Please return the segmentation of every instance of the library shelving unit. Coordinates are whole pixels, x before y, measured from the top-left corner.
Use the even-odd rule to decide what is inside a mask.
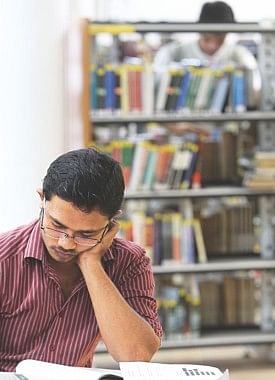
[[[81,101],[83,134],[83,146],[91,146],[93,126],[98,126],[135,123],[137,125],[149,122],[161,123],[178,122],[191,122],[196,123],[211,122],[220,124],[231,121],[238,122],[252,122],[257,124],[257,147],[263,151],[271,151],[275,149],[275,97],[274,93],[275,71],[275,22],[268,22],[264,24],[254,23],[215,24],[179,23],[140,23],[122,24],[98,22],[83,20],[82,25],[82,62],[83,88]],[[262,83],[261,105],[258,110],[253,111],[212,114],[200,112],[185,114],[174,113],[130,114],[94,114],[90,109],[90,56],[96,47],[90,48],[94,42],[94,37],[99,33],[110,33],[117,37],[120,33],[159,33],[220,32],[220,31],[236,33],[258,33],[261,37],[261,42],[258,46],[257,57],[261,73]],[[169,337],[163,341],[162,347],[169,348],[214,346],[225,345],[244,345],[271,344],[275,343],[274,296],[275,250],[275,232],[274,225],[275,203],[275,189],[257,190],[247,188],[240,186],[221,186],[198,189],[130,191],[126,192],[125,201],[160,202],[166,201],[187,202],[210,198],[243,197],[257,201],[261,226],[260,239],[260,254],[252,258],[237,258],[188,264],[177,263],[166,265],[155,265],[153,269],[156,277],[179,275],[184,276],[223,275],[237,272],[242,273],[253,271],[261,273],[261,283],[259,317],[259,325],[257,329],[237,330],[232,329],[200,334],[192,336],[184,335],[180,338]]]

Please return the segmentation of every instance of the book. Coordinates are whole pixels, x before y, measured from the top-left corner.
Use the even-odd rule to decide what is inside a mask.
[[[58,380],[62,379],[71,380],[79,379],[84,380],[119,379],[130,380],[165,380],[171,378],[175,380],[179,379],[188,378],[204,380],[229,380],[229,374],[228,370],[221,372],[218,368],[211,366],[192,364],[172,364],[141,362],[119,362],[120,370],[116,370],[95,368],[87,368],[75,367],[28,359],[21,361],[16,368],[16,375],[18,379],[18,374],[25,376],[29,380]]]
[[[196,166],[198,159],[199,149],[199,145],[196,143],[188,142],[190,143],[186,143],[186,147],[191,153],[190,161],[188,167],[185,172],[181,182],[180,187],[182,189],[187,189],[191,187],[192,185],[192,176],[196,168]]]
[[[239,290],[239,296],[237,300],[237,315],[239,324],[244,325],[251,325],[255,324],[256,298],[256,289],[254,281],[252,278],[242,276],[237,279],[238,283],[237,285]]]
[[[144,141],[139,141],[136,145],[133,157],[131,175],[129,182],[128,190],[133,191],[141,190],[140,189],[141,182],[144,174],[144,169],[145,169],[148,157],[148,142]]]
[[[104,81],[105,91],[104,108],[107,110],[111,111],[115,109],[115,96],[116,78],[114,69],[114,65],[109,64],[105,66],[105,72]]]
[[[166,98],[165,107],[165,111],[174,111],[176,107],[176,101],[178,97],[179,93],[180,86],[182,78],[183,77],[182,70],[178,69],[171,69],[170,74],[170,83],[166,90],[167,97]]]
[[[203,73],[198,91],[195,101],[194,108],[197,110],[204,110],[206,107],[207,102],[207,98],[212,79],[211,72],[212,71],[207,68],[206,68],[201,72]]]
[[[191,72],[187,69],[189,68],[185,68],[184,71],[183,76],[179,89],[179,94],[177,98],[176,105],[176,111],[181,110],[185,108],[186,101],[187,95],[188,90],[191,78]]]
[[[272,190],[275,188],[275,180],[270,178],[259,178],[247,177],[244,182],[244,185],[247,187],[252,189],[265,190],[269,189]]]
[[[182,180],[185,176],[185,174],[189,167],[191,163],[192,157],[192,152],[186,148],[187,147],[183,145],[177,150],[175,152],[172,163],[171,164],[171,169],[169,173],[168,182],[170,188],[173,189],[180,189],[182,181]]]
[[[222,286],[218,277],[216,278],[211,278],[202,280],[199,285],[200,287],[201,305],[201,326],[204,328],[215,327],[222,324],[223,318],[223,314],[222,291]]]
[[[191,264],[195,263],[196,259],[195,257],[196,255],[195,239],[194,234],[193,219],[189,218],[191,219],[184,219],[182,225],[182,233],[181,246],[181,250],[182,262],[186,264]]]
[[[169,213],[165,212],[162,215],[162,226],[161,224],[162,230],[161,229],[162,239],[162,245],[163,243],[162,251],[163,253],[162,260],[161,264],[164,265],[171,263],[173,259],[172,254],[172,214],[168,212]]]
[[[28,359],[22,361],[17,365],[16,369],[16,373],[24,376],[28,380],[57,380],[61,379],[72,380],[78,379],[85,380],[99,380],[103,379],[108,380],[114,379],[121,380],[122,378],[120,370],[109,369],[95,368],[90,368],[76,367],[65,365],[58,364],[36,360]]]
[[[156,265],[161,265],[161,263],[163,255],[163,238],[161,233],[162,225],[162,217],[160,213],[156,213],[154,217],[155,221],[154,222],[154,232],[153,237],[154,235],[153,244],[153,264]]]
[[[244,112],[246,109],[245,87],[245,80],[243,71],[237,69],[233,72],[232,79],[232,96],[233,110],[236,112]]]
[[[238,308],[237,301],[238,297],[239,289],[237,289],[237,281],[235,277],[227,275],[225,275],[223,279],[223,288],[224,310],[224,323],[229,326],[233,326],[237,324],[237,312]]]
[[[97,76],[96,69],[95,65],[90,65],[90,95],[91,93],[90,100],[90,107],[93,111],[97,110]]]
[[[128,72],[127,65],[123,64],[125,65],[121,65],[120,70],[120,100],[121,110],[123,114],[127,114],[129,111],[129,100],[128,77]]]
[[[165,107],[166,100],[167,96],[167,89],[169,86],[170,85],[171,73],[169,70],[166,70],[162,75],[159,83],[157,88],[156,95],[156,103],[155,108],[157,113],[158,112],[164,111]]]
[[[197,259],[199,263],[203,263],[207,262],[207,255],[203,236],[202,231],[200,220],[196,219],[194,219],[193,222],[194,236],[196,245],[197,253]]]
[[[154,110],[154,103],[155,99],[154,88],[154,74],[152,66],[148,64],[145,64],[142,73],[141,84],[142,82],[141,90],[142,106],[142,110],[143,114],[147,114],[148,115],[153,114]]]
[[[172,214],[171,228],[172,232],[172,254],[173,260],[177,261],[181,261],[181,223],[182,225],[181,214],[178,212]]]
[[[221,76],[218,81],[215,90],[213,94],[212,101],[210,107],[210,111],[217,113],[221,113],[223,111],[225,104],[229,87],[229,80],[228,76],[221,74]]]
[[[154,181],[156,164],[157,156],[157,149],[156,145],[149,143],[148,144],[148,151],[147,160],[144,167],[142,183],[141,184],[141,190],[146,191],[144,190],[149,190],[152,188]]]
[[[105,103],[106,91],[104,79],[105,75],[105,68],[103,67],[98,67],[96,71],[96,92],[97,96],[96,101],[97,110],[104,110],[105,108]]]
[[[117,111],[121,111],[121,71],[120,67],[116,67],[115,72],[115,86],[114,90],[115,104],[115,110]]]

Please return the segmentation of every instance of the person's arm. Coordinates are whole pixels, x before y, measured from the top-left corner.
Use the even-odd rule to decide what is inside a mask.
[[[161,77],[161,75],[167,70],[170,65],[181,60],[181,46],[176,42],[172,42],[163,46],[156,52],[153,63],[156,83],[157,87]]]
[[[106,273],[101,262],[101,257],[111,244],[112,241],[118,230],[117,222],[108,233],[100,244],[90,251],[79,256],[79,266],[85,279],[100,331],[100,333],[108,351],[116,361],[149,361],[160,346],[160,340],[149,323],[140,316],[134,310],[126,301]]]
[[[249,88],[249,92],[247,102],[248,100],[248,106],[252,108],[260,108],[261,95],[262,83],[260,69],[257,61],[253,54],[245,47],[240,45],[236,45],[234,52],[234,58],[237,63],[242,67],[247,70],[247,75],[249,75],[248,80]]]

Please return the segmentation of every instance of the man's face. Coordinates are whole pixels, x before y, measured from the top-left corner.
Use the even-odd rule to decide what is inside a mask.
[[[64,263],[74,262],[79,254],[90,249],[100,241],[108,230],[109,222],[108,217],[103,215],[96,210],[94,210],[89,213],[83,212],[70,203],[54,195],[50,201],[43,201],[41,222],[42,236],[44,243],[50,256],[55,262]]]
[[[216,53],[216,52],[222,45],[225,39],[225,34],[223,33],[201,33],[200,36],[199,41],[199,45],[201,49],[204,53],[209,55],[211,56]]]

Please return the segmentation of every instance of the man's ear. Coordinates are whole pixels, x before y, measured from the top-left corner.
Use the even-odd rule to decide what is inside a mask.
[[[118,210],[116,214],[115,214],[113,218],[115,219],[116,218],[122,215],[122,210]]]
[[[43,188],[39,188],[35,191],[37,192],[39,196],[41,201],[40,206],[41,208],[42,206],[42,204],[44,200],[44,193],[42,189]]]

